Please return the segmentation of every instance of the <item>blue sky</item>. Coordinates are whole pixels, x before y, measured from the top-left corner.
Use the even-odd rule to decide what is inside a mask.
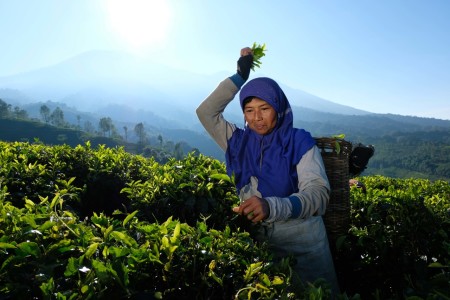
[[[277,1],[261,0],[230,0],[224,1],[202,0],[40,0],[0,0],[0,76],[7,76],[54,64],[86,51],[110,49],[131,52],[177,68],[205,74],[227,71],[234,72],[240,48],[256,42],[266,44],[268,50],[261,67],[251,76],[269,76],[285,84],[334,102],[377,113],[386,113],[450,119],[450,1],[446,0],[308,0]]]

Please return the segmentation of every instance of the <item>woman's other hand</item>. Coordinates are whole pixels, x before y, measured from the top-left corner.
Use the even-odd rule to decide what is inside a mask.
[[[265,219],[269,216],[269,205],[265,199],[257,196],[253,196],[241,203],[239,207],[234,207],[233,210],[236,213],[247,216],[248,219],[255,223],[259,222]]]

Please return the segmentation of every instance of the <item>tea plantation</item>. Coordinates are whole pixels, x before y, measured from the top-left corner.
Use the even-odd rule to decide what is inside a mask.
[[[264,244],[258,244],[250,238],[251,224],[232,214],[231,209],[239,200],[222,163],[206,156],[190,154],[182,160],[171,160],[166,164],[128,153],[122,148],[93,147],[88,143],[74,147],[0,141],[0,299],[328,299],[330,292],[326,283],[320,281],[300,287],[291,286],[290,259],[274,263]],[[342,294],[338,299],[450,299],[450,184],[445,181],[430,181],[423,179],[397,179],[378,176],[359,177],[366,187],[366,192],[352,186],[350,196],[351,205],[348,232],[339,237],[332,246]]]

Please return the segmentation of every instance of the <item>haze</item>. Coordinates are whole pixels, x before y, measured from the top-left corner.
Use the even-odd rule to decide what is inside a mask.
[[[450,2],[444,0],[426,1],[411,0],[381,1],[256,1],[156,0],[142,1],[96,0],[64,1],[56,0],[30,1],[20,0],[12,1],[0,0],[0,79],[51,66],[86,52],[104,50],[126,52],[145,60],[176,69],[205,76],[234,73],[240,48],[250,45],[254,42],[266,43],[268,51],[260,69],[251,76],[270,76],[281,83],[342,105],[376,113],[388,113],[444,119],[450,120]],[[203,91],[206,97],[212,86],[197,86],[197,90]],[[170,76],[167,85],[170,90]]]

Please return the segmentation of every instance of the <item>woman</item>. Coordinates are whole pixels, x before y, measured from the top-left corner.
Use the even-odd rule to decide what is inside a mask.
[[[257,229],[254,237],[259,241],[266,242],[277,258],[292,256],[296,262],[293,268],[303,283],[312,282],[320,278],[326,279],[331,284],[334,295],[339,291],[332,259],[329,248],[325,227],[321,216],[325,213],[329,198],[329,185],[321,155],[311,134],[302,129],[293,128],[293,116],[289,102],[278,84],[270,78],[256,78],[243,85],[249,76],[253,58],[251,49],[247,47],[241,50],[241,57],[238,61],[238,70],[236,74],[222,81],[218,86],[201,104],[196,111],[200,121],[211,136],[226,153],[227,172],[234,175],[236,187],[241,201],[240,206],[233,208],[234,212],[244,215],[255,224]],[[223,112],[242,87],[239,97],[246,124],[243,130],[224,119]]]

